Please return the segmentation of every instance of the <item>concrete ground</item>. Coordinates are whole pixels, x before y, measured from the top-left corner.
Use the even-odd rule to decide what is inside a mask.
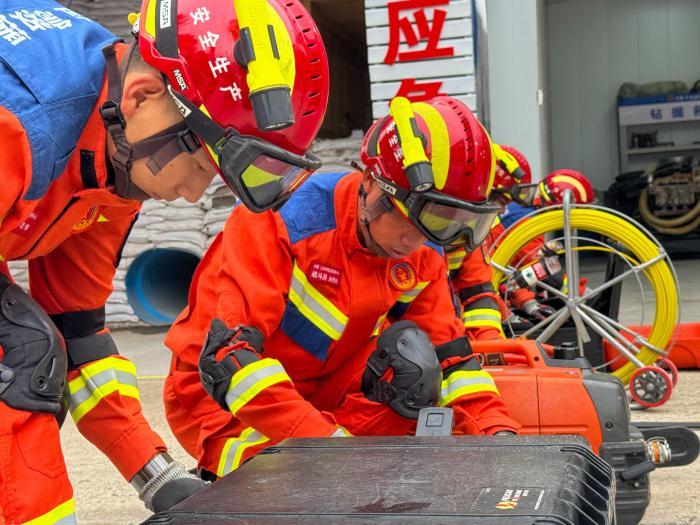
[[[69,417],[62,431],[63,446],[70,476],[74,486],[78,521],[81,525],[132,524],[140,523],[149,516],[133,490],[120,476],[114,467],[90,444],[81,437]],[[190,468],[196,463],[181,448],[172,434],[164,417],[161,398],[163,379],[169,365],[169,352],[162,345],[163,333],[157,330],[115,331],[115,338],[121,352],[135,362],[139,370],[141,397],[145,415],[155,429],[169,445],[173,456]],[[649,525],[688,525],[700,523],[700,461],[687,467],[659,470],[651,474],[652,500],[642,523]],[[700,371],[683,372],[671,399],[665,406],[645,411],[633,411],[633,420],[674,421],[700,421],[700,404],[696,401],[700,393]],[[684,292],[682,312],[684,322],[700,322],[700,303],[698,261],[682,261],[677,265]],[[622,314],[631,316],[639,308],[638,293],[626,288]],[[594,263],[589,269],[596,270]]]

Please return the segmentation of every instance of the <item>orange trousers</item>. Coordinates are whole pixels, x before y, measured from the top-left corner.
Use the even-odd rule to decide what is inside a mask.
[[[37,518],[42,517],[41,523],[51,524],[59,522],[63,525],[73,523],[73,491],[67,474],[59,438],[59,429],[55,416],[48,413],[35,413],[12,409],[0,401],[0,524],[21,524]]]

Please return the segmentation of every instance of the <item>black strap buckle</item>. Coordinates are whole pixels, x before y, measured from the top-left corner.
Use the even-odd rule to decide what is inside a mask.
[[[107,128],[117,125],[123,129],[127,126],[122,112],[118,104],[111,100],[107,100],[100,108],[99,110],[101,117]]]
[[[191,130],[187,129],[187,130],[180,132],[177,137],[177,142],[181,150],[186,153],[193,154],[198,151],[201,147],[201,145],[195,134]]]

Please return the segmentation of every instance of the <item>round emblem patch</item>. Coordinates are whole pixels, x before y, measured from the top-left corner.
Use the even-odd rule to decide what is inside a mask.
[[[397,289],[403,291],[409,290],[414,288],[416,284],[416,274],[414,269],[409,263],[403,262],[393,266],[389,273],[389,278],[392,285]]]
[[[99,206],[95,205],[92,205],[86,214],[79,222],[74,225],[72,229],[73,233],[77,233],[81,232],[85,230],[94,223],[98,216]]]

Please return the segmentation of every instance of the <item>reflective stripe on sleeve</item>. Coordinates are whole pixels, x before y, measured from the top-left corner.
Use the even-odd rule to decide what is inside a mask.
[[[282,365],[278,360],[267,358],[247,365],[232,376],[226,396],[226,402],[234,417],[237,412],[261,392],[272,385],[282,382],[291,380],[284,369]]]
[[[235,470],[241,465],[243,454],[248,448],[268,442],[268,438],[250,426],[241,432],[240,436],[233,438],[227,440],[222,451],[217,469],[217,476],[221,477]]]
[[[467,395],[483,392],[499,393],[491,374],[483,370],[473,371],[457,370],[444,379],[441,386],[440,406],[448,406],[461,397]]]

